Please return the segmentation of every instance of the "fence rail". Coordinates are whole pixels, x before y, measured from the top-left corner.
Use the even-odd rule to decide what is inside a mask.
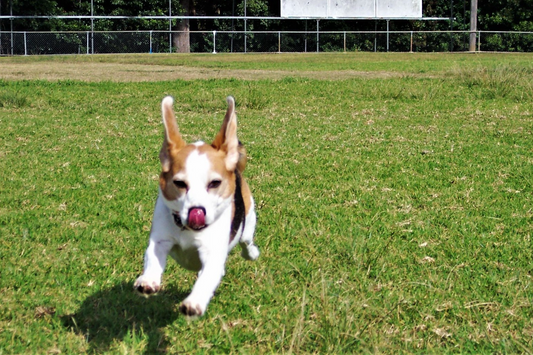
[[[469,31],[319,31],[192,31],[187,33],[175,31],[91,31],[69,32],[5,32],[0,32],[0,55],[90,54],[105,53],[171,53],[177,51],[176,40],[186,35],[190,52],[203,53],[234,52],[315,52],[349,51],[402,52],[453,52],[468,51],[468,43]],[[477,51],[533,52],[533,32],[512,32],[476,31],[478,45]]]

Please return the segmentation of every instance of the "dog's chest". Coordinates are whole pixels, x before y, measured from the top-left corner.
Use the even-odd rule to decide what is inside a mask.
[[[199,255],[198,249],[194,247],[189,248],[185,249],[179,244],[175,244],[172,248],[169,255],[181,266],[186,269],[193,271],[201,271],[202,265]]]

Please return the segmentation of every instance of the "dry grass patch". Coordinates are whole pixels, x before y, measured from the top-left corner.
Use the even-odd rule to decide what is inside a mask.
[[[342,71],[309,71],[275,70],[225,69],[180,66],[121,63],[71,63],[67,62],[13,63],[8,62],[2,64],[3,69],[0,73],[0,79],[11,80],[78,80],[92,82],[108,81],[119,82],[142,82],[149,81],[153,82],[177,80],[218,79],[261,80],[272,79],[277,80],[289,77],[325,80],[343,80],[353,78],[388,78],[399,77],[403,74],[392,72],[369,72],[348,70]]]

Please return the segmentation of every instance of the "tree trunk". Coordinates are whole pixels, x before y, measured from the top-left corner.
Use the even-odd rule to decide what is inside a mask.
[[[190,32],[189,34],[190,27],[188,18],[180,21],[178,25],[178,33],[174,34],[174,44],[177,53],[190,53]],[[191,12],[190,9],[192,1],[190,0],[181,0],[180,3],[181,6],[184,11],[184,16],[189,16]]]

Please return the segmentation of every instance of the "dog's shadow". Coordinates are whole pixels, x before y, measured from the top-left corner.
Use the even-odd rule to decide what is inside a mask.
[[[161,329],[174,322],[180,315],[177,305],[185,298],[187,294],[176,290],[161,291],[160,294],[147,298],[135,294],[132,283],[122,283],[111,288],[100,291],[88,297],[75,314],[63,315],[61,319],[64,326],[68,329],[85,337],[89,345],[89,353],[102,353],[108,350],[115,342],[126,341],[129,337],[134,342],[134,338],[141,338],[146,339],[145,353],[157,353],[163,351],[166,347],[166,341]]]

